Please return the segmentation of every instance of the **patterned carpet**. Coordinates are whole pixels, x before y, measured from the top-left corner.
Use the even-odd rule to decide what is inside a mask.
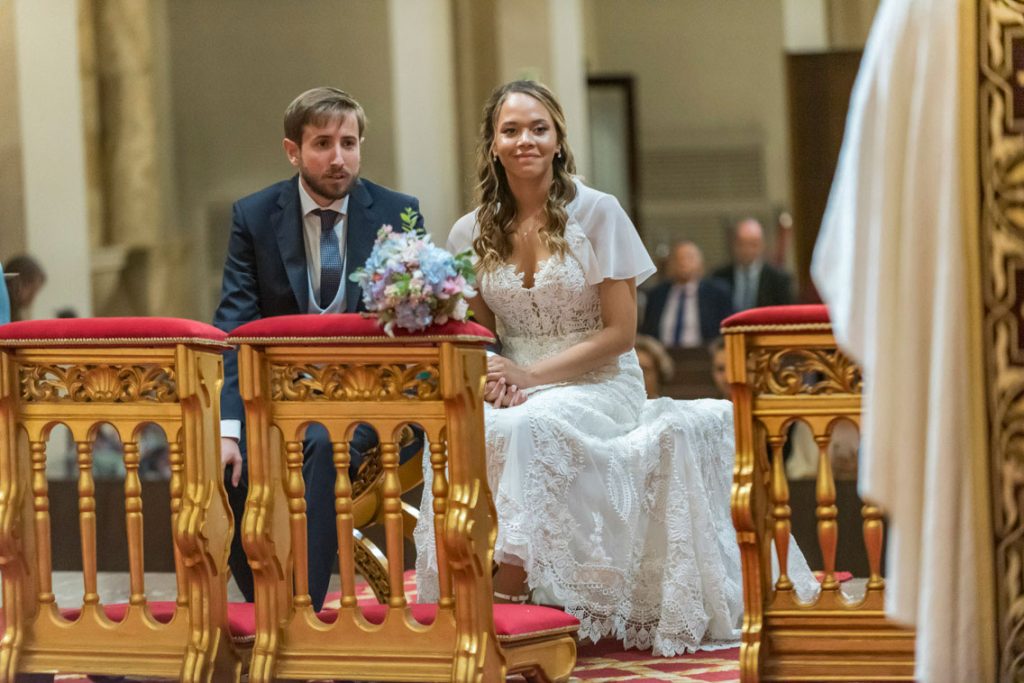
[[[652,657],[650,652],[624,651],[618,641],[606,640],[595,644],[581,644],[578,651],[577,666],[573,673],[573,681],[592,683],[607,683],[625,681],[633,683],[717,683],[738,681],[738,648],[707,652],[701,652],[674,658]],[[368,586],[360,585],[358,595],[360,604],[372,603],[376,600]],[[415,600],[415,576],[411,571],[406,573],[406,592],[410,600]],[[89,683],[89,679],[78,675],[59,675],[56,680],[62,683]],[[327,596],[324,607],[336,607],[339,595],[335,593]],[[523,681],[518,676],[509,681]]]
[[[603,641],[595,645],[580,646],[577,663],[572,680],[589,683],[608,683],[626,681],[633,683],[685,683],[734,682],[739,681],[738,662],[738,648],[711,652],[702,652],[675,658],[664,658],[652,657],[649,652],[623,651],[616,641]],[[57,681],[64,683],[89,683],[89,679],[77,675],[65,676],[57,676]],[[509,678],[510,683],[524,680],[519,677]]]
[[[739,681],[738,648],[717,651],[701,652],[674,658],[651,657],[651,652],[623,651],[618,641],[603,641],[595,645],[584,645],[579,648],[576,668],[573,673],[574,680],[585,681],[594,683],[628,681],[638,683],[663,683],[732,682]]]

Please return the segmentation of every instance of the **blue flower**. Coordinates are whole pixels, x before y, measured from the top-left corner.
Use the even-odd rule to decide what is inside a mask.
[[[388,225],[382,226],[365,265],[349,277],[361,287],[365,308],[377,314],[378,321],[391,336],[395,327],[415,331],[452,319],[464,321],[468,315],[467,298],[475,296],[475,275],[469,251],[454,255],[433,244],[429,236],[422,229],[413,227],[418,219],[417,213],[408,208],[402,215],[403,231],[396,231]]]

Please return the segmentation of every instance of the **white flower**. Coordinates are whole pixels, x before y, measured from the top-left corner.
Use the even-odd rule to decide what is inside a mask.
[[[468,304],[465,299],[459,298],[452,313],[452,318],[461,321],[465,321],[468,313]]]

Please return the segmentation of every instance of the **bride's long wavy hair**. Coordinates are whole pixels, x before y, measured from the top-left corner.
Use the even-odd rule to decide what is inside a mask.
[[[537,82],[520,80],[507,83],[494,90],[485,107],[477,158],[477,190],[479,206],[477,217],[479,232],[472,245],[479,258],[479,271],[489,272],[505,264],[512,253],[513,222],[516,214],[516,204],[503,166],[492,154],[499,114],[502,106],[510,93],[521,93],[531,96],[543,104],[551,117],[561,153],[553,158],[553,177],[545,205],[546,222],[537,232],[552,255],[563,256],[569,248],[564,236],[568,214],[565,206],[575,198],[576,190],[573,180],[575,161],[567,140],[565,116],[561,106],[548,88]]]

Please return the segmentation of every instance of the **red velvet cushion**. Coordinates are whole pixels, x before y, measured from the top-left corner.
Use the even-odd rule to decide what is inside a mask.
[[[394,338],[387,336],[375,318],[353,313],[306,315],[301,314],[271,317],[253,321],[240,326],[227,337],[232,343],[271,344],[300,340],[306,344],[359,344],[385,342],[408,344],[453,341],[487,344],[494,342],[494,337],[485,327],[473,322],[462,323],[450,321],[442,325],[436,325],[417,333],[397,329]]]
[[[233,642],[240,643],[251,641],[255,635],[255,616],[254,603],[229,603],[228,610],[228,622]],[[151,614],[158,623],[169,623],[175,614],[176,608],[176,603],[172,601],[152,601],[147,603]],[[103,605],[104,612],[110,621],[121,622],[125,617],[129,607],[128,603]],[[81,607],[60,609],[61,615],[66,619],[72,621],[76,620],[81,612]]]
[[[578,628],[580,620],[558,609],[544,606],[500,604],[493,606],[496,635],[504,641],[550,634],[570,633]],[[251,603],[230,603],[228,607],[228,621],[233,641],[237,644],[251,641],[255,635],[255,605]],[[161,623],[169,623],[175,613],[176,605],[173,601],[148,602],[149,609],[155,620]],[[437,604],[413,604],[409,606],[413,619],[424,625],[431,625],[436,618]],[[360,607],[364,617],[370,623],[379,625],[383,622],[389,608],[385,605],[375,604]],[[128,608],[127,603],[104,605],[104,612],[111,621],[119,622],[124,619]],[[337,617],[336,610],[324,610],[318,614],[318,618],[326,623],[333,623]],[[64,618],[72,621],[78,618],[81,608],[65,608],[60,611]],[[3,631],[3,611],[0,609],[0,632]]]
[[[112,317],[108,318],[77,318],[22,321],[0,325],[0,346],[38,346],[59,347],[82,346],[111,347],[138,346],[167,346],[181,343],[227,348],[225,333],[210,325],[186,319],[158,317]]]
[[[498,604],[493,606],[496,635],[503,640],[511,640],[523,637],[572,632],[579,627],[579,620],[559,609],[533,605]],[[428,625],[433,623],[436,617],[437,604],[415,604],[409,606],[413,619],[421,624]],[[379,625],[383,622],[389,608],[381,603],[360,607],[364,617],[370,623]]]
[[[773,328],[779,328],[779,332],[792,331],[796,329],[830,329],[830,321],[826,305],[817,305],[804,305],[772,306],[749,309],[726,318],[721,325],[722,331],[742,331],[748,328],[766,328],[758,332],[771,332]]]

